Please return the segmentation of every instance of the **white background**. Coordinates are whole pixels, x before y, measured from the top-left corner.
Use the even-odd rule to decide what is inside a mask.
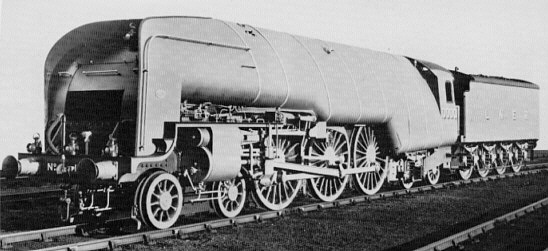
[[[528,80],[541,86],[541,137],[537,149],[548,149],[547,83],[548,71],[548,1],[425,1],[413,0],[409,1],[311,0],[298,1],[288,0],[260,0],[248,1],[232,0],[180,1],[60,0],[0,0],[0,157],[25,151],[26,144],[32,141],[34,131],[43,134],[44,128],[44,64],[48,51],[59,38],[71,30],[86,23],[115,19],[143,18],[149,16],[177,15],[206,16],[331,41],[428,60],[452,69],[457,65],[462,72],[503,76]]]

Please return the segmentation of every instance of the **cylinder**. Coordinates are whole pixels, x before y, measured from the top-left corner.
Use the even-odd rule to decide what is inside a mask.
[[[211,135],[207,128],[181,128],[179,134],[178,140],[178,144],[182,147],[204,147],[209,144],[211,139]]]
[[[181,153],[181,167],[188,170],[188,172],[193,182],[201,182],[205,180],[210,176],[211,172],[211,161],[212,155],[210,150],[204,147],[198,148],[191,148],[187,149]]]

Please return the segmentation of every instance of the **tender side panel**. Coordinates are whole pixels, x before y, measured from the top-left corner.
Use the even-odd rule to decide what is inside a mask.
[[[506,141],[513,140],[534,139],[538,139],[539,135],[539,101],[538,90],[534,89],[514,86],[509,86],[470,81],[470,91],[465,94],[464,108],[465,110],[465,142]]]

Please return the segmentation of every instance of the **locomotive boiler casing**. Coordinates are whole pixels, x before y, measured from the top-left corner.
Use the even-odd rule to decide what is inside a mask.
[[[404,152],[438,147],[454,143],[458,132],[451,126],[447,129],[440,116],[440,108],[425,80],[408,58],[399,56],[257,28],[251,26],[204,18],[167,17],[143,19],[139,28],[140,66],[139,93],[137,111],[136,156],[150,155],[154,150],[152,139],[162,137],[164,121],[178,121],[180,116],[180,105],[183,100],[194,102],[211,102],[216,104],[313,110],[321,121],[326,121],[328,125],[387,124],[396,152]]]

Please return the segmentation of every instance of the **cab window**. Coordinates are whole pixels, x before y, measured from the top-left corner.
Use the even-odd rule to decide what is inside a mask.
[[[446,81],[445,83],[446,99],[448,103],[453,103],[453,92],[452,83],[450,81]]]

